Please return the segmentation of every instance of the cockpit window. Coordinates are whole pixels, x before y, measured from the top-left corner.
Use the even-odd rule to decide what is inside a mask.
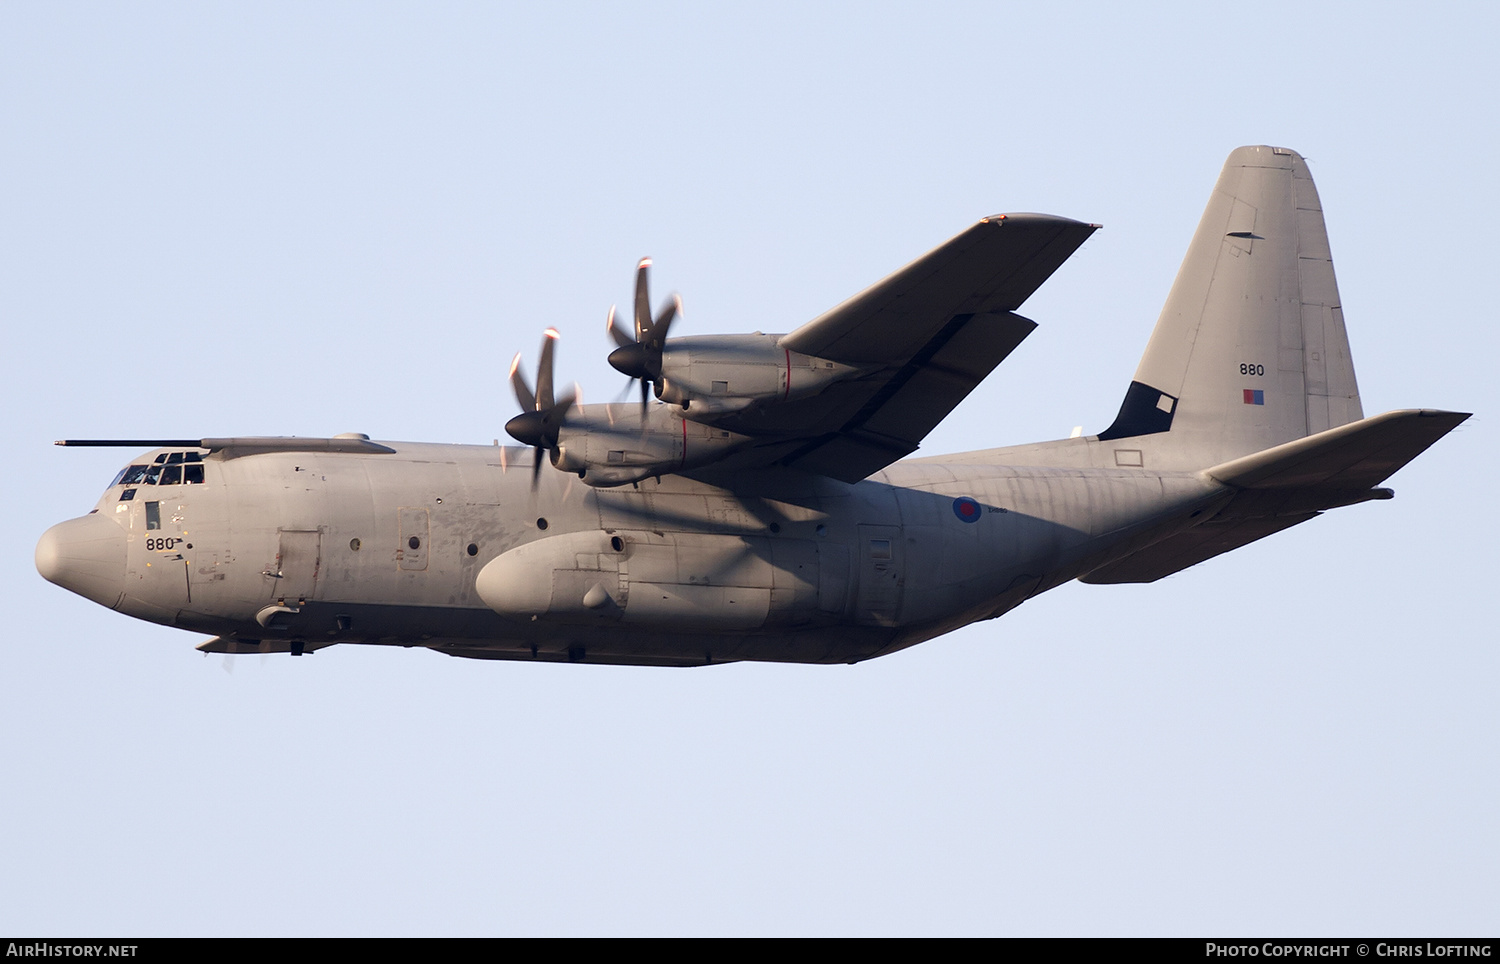
[[[205,467],[202,461],[202,454],[197,452],[174,452],[159,454],[151,464],[130,465],[116,476],[111,486],[203,484],[205,480]]]

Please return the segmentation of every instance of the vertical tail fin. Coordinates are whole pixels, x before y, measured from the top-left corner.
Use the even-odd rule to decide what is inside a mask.
[[[1319,198],[1303,157],[1285,148],[1257,146],[1235,149],[1225,164],[1115,422],[1098,437],[1105,440],[1167,432],[1166,446],[1190,463],[1211,465],[1361,419],[1362,412]]]

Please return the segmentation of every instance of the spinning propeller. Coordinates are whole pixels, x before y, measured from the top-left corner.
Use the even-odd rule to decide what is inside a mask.
[[[617,323],[615,308],[610,309],[607,324],[609,333],[618,346],[608,357],[608,363],[618,371],[640,381],[641,404],[643,417],[647,403],[647,386],[660,380],[662,372],[662,353],[670,326],[681,309],[680,298],[674,296],[653,322],[649,311],[648,276],[651,258],[642,258],[637,267],[634,312],[634,336]],[[658,383],[656,387],[659,395],[660,387]]]
[[[511,384],[523,412],[506,422],[505,431],[517,440],[535,448],[531,488],[536,489],[544,452],[555,460],[560,430],[568,410],[576,403],[576,390],[555,401],[553,390],[553,365],[554,345],[560,333],[549,327],[544,333],[539,362],[536,389],[534,393],[519,370],[521,355],[517,353],[510,369]]]

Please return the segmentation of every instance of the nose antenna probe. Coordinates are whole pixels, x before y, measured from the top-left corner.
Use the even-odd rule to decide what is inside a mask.
[[[327,452],[361,454],[393,454],[396,450],[371,440],[367,436],[357,433],[347,433],[330,438],[300,437],[247,437],[184,439],[73,439],[56,441],[55,445],[84,447],[185,448],[202,448],[226,458],[274,452]]]
[[[204,447],[201,439],[69,439],[54,441],[56,446],[95,447]]]

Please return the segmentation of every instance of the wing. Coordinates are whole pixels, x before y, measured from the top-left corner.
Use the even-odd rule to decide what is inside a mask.
[[[924,437],[1035,328],[1035,323],[1013,312],[1100,226],[1034,213],[988,217],[942,245],[781,339],[784,349],[868,369],[862,377],[836,384],[814,397],[755,409],[727,428],[778,441],[749,451],[736,468],[782,464],[853,483],[916,450]]]

